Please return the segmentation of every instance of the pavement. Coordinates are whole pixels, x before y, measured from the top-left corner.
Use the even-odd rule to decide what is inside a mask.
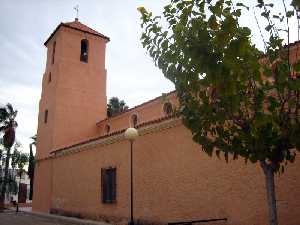
[[[19,211],[26,212],[31,212],[32,211],[32,207],[19,207]],[[14,207],[9,207],[8,209],[11,211],[15,211],[17,209]]]
[[[30,212],[27,208],[27,211],[21,211],[17,213],[15,211],[11,210],[7,210],[1,213],[0,214],[0,225],[110,225],[108,224],[103,222],[99,222],[88,220],[84,220],[80,219],[61,216],[60,216],[41,213]]]

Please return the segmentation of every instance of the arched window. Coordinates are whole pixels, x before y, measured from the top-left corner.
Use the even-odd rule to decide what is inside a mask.
[[[105,127],[105,132],[108,134],[110,131],[110,125],[108,123]]]
[[[131,117],[131,125],[132,127],[136,127],[138,123],[138,118],[136,114],[133,114]]]
[[[83,39],[82,41],[81,39],[81,50],[80,59],[82,62],[86,62],[87,64],[88,60],[88,41],[87,39]]]
[[[166,115],[170,116],[173,112],[172,104],[170,102],[166,102],[163,106],[163,110]]]

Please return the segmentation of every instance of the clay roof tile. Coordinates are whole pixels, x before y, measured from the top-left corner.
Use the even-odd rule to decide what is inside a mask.
[[[51,39],[57,31],[61,26],[67,27],[73,29],[87,33],[98,36],[105,39],[107,40],[105,41],[109,41],[110,40],[109,37],[106,36],[91,28],[80,22],[76,19],[74,20],[76,21],[64,23],[60,23],[52,33],[49,37],[44,44],[46,46],[47,44]]]

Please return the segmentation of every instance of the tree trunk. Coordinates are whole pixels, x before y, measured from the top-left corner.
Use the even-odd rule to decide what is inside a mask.
[[[35,160],[33,155],[32,148],[32,143],[29,145],[30,149],[30,153],[29,160],[28,173],[30,180],[30,189],[29,200],[32,200],[33,196],[33,190],[34,174],[34,169],[35,165],[34,160]]]
[[[266,185],[267,193],[267,200],[269,212],[269,225],[278,225],[277,215],[276,198],[275,193],[274,174],[274,169],[271,167],[273,166],[268,164],[264,161],[260,161],[260,164],[264,172],[265,176]]]
[[[6,188],[8,181],[9,164],[10,158],[10,148],[6,148],[7,152],[5,163],[5,165],[4,176],[2,186],[0,198],[0,209],[3,209],[4,208],[5,198]]]
[[[20,171],[19,178],[18,191],[18,196],[17,200],[18,198],[18,204],[19,202],[20,196],[19,198],[20,194],[20,190],[22,175],[22,171],[23,170],[19,169]]]
[[[32,200],[33,198],[33,182],[34,182],[33,178],[34,180],[33,176],[30,180],[30,187],[29,200]]]

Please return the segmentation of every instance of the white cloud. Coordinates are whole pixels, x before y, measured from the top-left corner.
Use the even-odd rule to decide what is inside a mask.
[[[35,88],[30,86],[26,86],[18,84],[3,84],[3,82],[0,82],[0,100],[1,104],[11,103],[16,111],[18,110],[17,118],[16,119],[18,123],[18,127],[16,130],[16,136],[17,140],[21,142],[24,149],[24,151],[29,151],[28,146],[30,142],[30,137],[36,133],[37,125],[38,108],[37,107],[39,99],[40,93],[40,88]]]

